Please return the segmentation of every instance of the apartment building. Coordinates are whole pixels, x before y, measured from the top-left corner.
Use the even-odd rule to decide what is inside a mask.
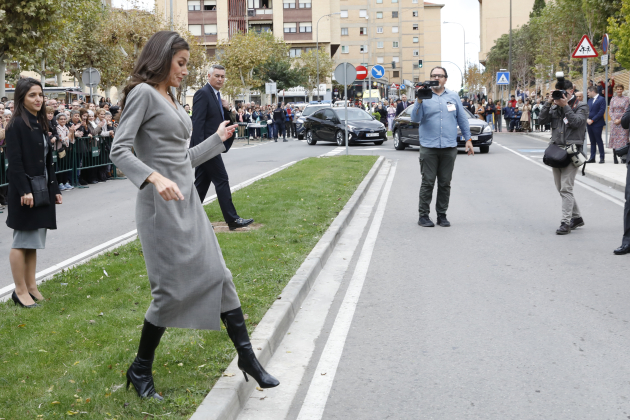
[[[510,23],[510,6],[512,9],[512,28],[515,29],[525,24],[529,21],[529,15],[533,8],[535,0],[520,0],[516,1],[508,0],[479,0],[480,14],[480,45],[479,60],[483,65],[491,48],[495,45],[495,41],[503,35],[509,33]]]

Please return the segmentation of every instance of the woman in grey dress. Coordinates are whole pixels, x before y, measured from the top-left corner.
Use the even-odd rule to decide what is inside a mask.
[[[188,149],[187,144],[191,134],[192,124],[190,118],[171,93],[171,87],[177,87],[188,73],[186,67],[189,57],[189,45],[175,32],[161,31],[151,37],[142,51],[129,82],[123,92],[121,119],[111,151],[111,159],[139,189],[136,208],[136,223],[144,254],[153,299],[146,313],[137,356],[127,372],[127,386],[132,383],[140,397],[162,398],[155,390],[151,371],[155,350],[166,327],[219,330],[222,319],[238,353],[238,365],[247,379],[249,373],[263,388],[276,387],[280,383],[265,371],[256,358],[252,348],[231,273],[226,266],[213,229],[201,204],[194,183],[194,168],[225,150],[222,142],[231,137],[236,126],[226,127],[227,122],[222,123],[216,133],[195,147]]]

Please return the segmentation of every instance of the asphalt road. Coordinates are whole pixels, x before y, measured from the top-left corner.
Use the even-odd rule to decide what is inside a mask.
[[[630,292],[626,272],[630,259],[611,253],[621,243],[623,203],[615,192],[578,183],[574,191],[587,225],[566,236],[555,235],[561,216],[560,200],[550,171],[538,165],[545,143],[523,135],[498,135],[489,154],[470,157],[460,153],[456,162],[449,213],[452,228],[423,228],[416,225],[420,178],[416,151],[397,152],[389,149],[379,152],[396,161],[396,172],[369,266],[336,371],[317,372],[319,361],[332,358],[326,352],[340,316],[361,249],[359,244],[319,336],[314,338],[317,346],[284,419],[328,419],[624,419],[630,418],[630,368],[625,364],[630,343]],[[335,375],[322,415],[299,414],[309,399],[310,385],[324,375]],[[253,394],[243,418],[263,418],[283,396],[281,390]]]
[[[38,251],[37,271],[40,271],[135,229],[135,204],[137,189],[127,180],[114,180],[90,186],[88,189],[76,189],[63,193],[64,204],[57,207],[57,216],[58,230],[48,231],[46,249]],[[290,142],[267,143],[251,142],[250,146],[238,144],[227,153],[222,155],[230,178],[230,184],[235,185],[287,163],[306,157],[318,156],[335,149],[336,145],[321,143],[310,147],[303,141],[288,141]],[[0,216],[0,288],[13,283],[8,257],[12,242],[13,230],[6,226],[7,209]],[[241,214],[242,217],[256,217],[256,215]],[[208,195],[215,194],[213,185]],[[238,203],[235,204],[238,212]]]

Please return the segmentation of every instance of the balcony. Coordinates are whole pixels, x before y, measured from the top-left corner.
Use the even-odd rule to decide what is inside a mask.
[[[269,8],[258,8],[256,9],[248,9],[247,13],[249,22],[250,21],[265,20],[269,20],[273,19],[273,9]]]

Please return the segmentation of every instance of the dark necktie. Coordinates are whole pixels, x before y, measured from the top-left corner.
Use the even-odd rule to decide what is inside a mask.
[[[219,104],[219,106],[221,114],[223,120],[225,120],[224,114],[220,92],[217,92],[217,97]]]

